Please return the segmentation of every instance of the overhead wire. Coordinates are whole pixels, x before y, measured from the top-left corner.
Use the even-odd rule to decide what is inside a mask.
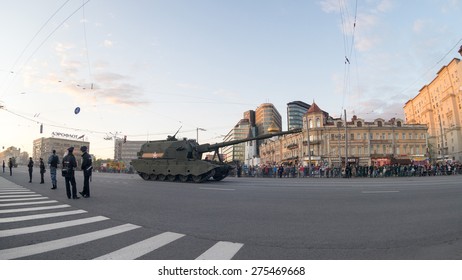
[[[12,67],[11,67],[9,72],[12,73],[14,73],[15,68],[20,59],[22,58],[26,51],[30,46],[35,39],[41,32],[45,27],[58,13],[70,0],[66,0],[47,20],[45,22],[28,42],[19,55],[14,62]],[[0,88],[3,88],[3,83],[2,85]],[[5,81],[6,83],[6,78]]]
[[[424,76],[425,76],[437,66],[451,53],[462,43],[462,38],[460,39],[459,39],[451,49],[445,53],[443,57],[430,67],[417,78],[410,84],[399,93],[402,94],[403,94],[408,90],[416,83],[424,78]]]
[[[37,47],[22,65],[17,72],[15,72],[16,75],[21,72],[24,68],[35,55],[39,50],[58,29],[69,19],[74,15],[87,4],[92,0],[86,0],[86,2],[85,2],[75,10],[67,17],[62,21],[47,35],[45,39],[41,41],[41,42]]]
[[[345,107],[345,100],[350,91],[351,84],[350,83],[350,69],[352,56],[354,48],[356,26],[357,20],[357,14],[358,0],[355,1],[354,14],[353,21],[352,23],[351,18],[347,3],[343,0],[338,0],[339,8],[342,27],[342,31],[344,46],[344,74],[343,85],[342,106],[340,115],[342,115]],[[348,39],[351,35],[351,41]]]

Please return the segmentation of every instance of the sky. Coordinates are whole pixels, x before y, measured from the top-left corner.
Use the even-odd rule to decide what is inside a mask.
[[[54,131],[82,136],[90,143],[90,152],[98,158],[113,158],[114,141],[105,139],[127,136],[127,140],[161,140],[179,130],[177,137],[198,138],[200,143],[222,142],[223,138],[239,121],[246,110],[254,110],[262,103],[273,103],[283,118],[283,130],[287,129],[286,111],[287,103],[300,100],[309,104],[313,102],[334,117],[341,117],[345,109],[348,119],[355,115],[366,120],[404,118],[404,103],[417,95],[420,89],[434,79],[438,70],[459,55],[457,51],[462,43],[462,0],[156,0],[132,1],[112,0],[17,0],[1,2],[0,29],[3,38],[0,47],[0,136],[0,148],[16,147],[31,154],[33,139],[51,136]]]

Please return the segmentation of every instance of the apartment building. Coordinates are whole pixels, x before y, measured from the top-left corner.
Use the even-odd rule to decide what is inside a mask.
[[[429,150],[431,158],[439,160],[446,159],[462,161],[462,133],[461,129],[462,113],[462,64],[460,59],[454,58],[449,64],[442,67],[437,73],[436,77],[428,84],[423,86],[419,91],[418,95],[406,102],[404,110],[407,124],[424,124],[428,126],[429,131]],[[460,51],[462,56],[462,46]]]

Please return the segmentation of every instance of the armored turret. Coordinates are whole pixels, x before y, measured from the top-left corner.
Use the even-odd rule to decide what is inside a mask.
[[[249,141],[265,139],[277,136],[301,132],[299,129],[289,131],[267,134],[259,136],[236,140],[211,144],[203,144],[199,145],[195,140],[187,139],[178,140],[174,136],[170,136],[165,140],[150,141],[143,144],[138,155],[138,159],[132,160],[132,165],[139,175],[145,180],[162,180],[187,182],[190,181],[198,183],[204,182],[212,178],[217,181],[224,179],[234,167],[223,162],[219,154],[219,148],[237,144]],[[207,152],[214,152],[219,161],[202,160],[202,154]]]

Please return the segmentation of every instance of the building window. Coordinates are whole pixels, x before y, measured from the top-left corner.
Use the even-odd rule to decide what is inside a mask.
[[[382,121],[378,121],[377,123],[378,127],[382,127],[383,123],[382,125]]]
[[[321,123],[320,118],[316,118],[316,127],[321,127]]]
[[[357,127],[362,127],[362,122],[360,121],[357,122]]]

